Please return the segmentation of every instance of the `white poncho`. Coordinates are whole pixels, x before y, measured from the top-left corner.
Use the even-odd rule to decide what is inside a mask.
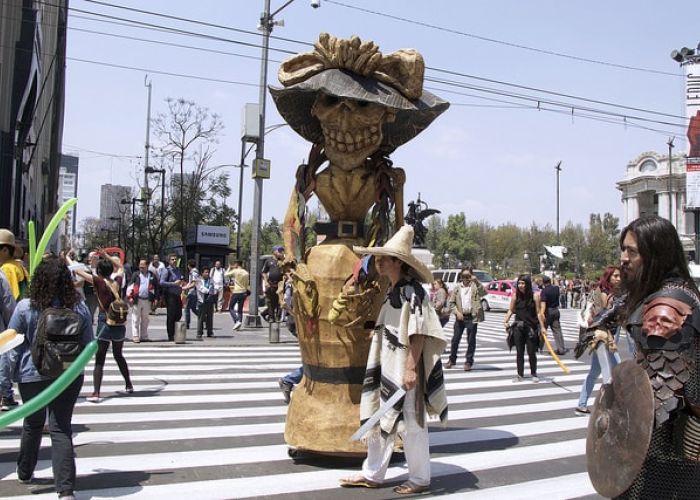
[[[388,400],[402,384],[409,350],[409,337],[416,334],[426,336],[422,353],[423,383],[417,394],[424,395],[426,408],[429,415],[439,417],[441,422],[446,423],[448,410],[440,355],[443,351],[446,343],[438,317],[426,297],[421,301],[419,295],[423,290],[413,291],[421,285],[416,282],[410,282],[393,291],[395,305],[399,294],[401,307],[394,307],[388,295],[380,311],[369,352],[360,408],[361,425],[376,412],[382,402]],[[402,397],[380,420],[379,424],[370,432],[375,434],[380,429],[383,436],[403,430],[402,410],[404,401]]]

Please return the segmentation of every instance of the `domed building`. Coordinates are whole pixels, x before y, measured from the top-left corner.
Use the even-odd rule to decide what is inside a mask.
[[[676,228],[681,238],[685,249],[689,252],[694,252],[694,217],[692,212],[686,212],[686,158],[684,154],[673,155],[669,167],[669,156],[659,154],[655,152],[644,152],[628,163],[623,179],[617,182],[617,188],[622,192],[623,212],[622,227],[641,216],[654,214],[670,220]]]

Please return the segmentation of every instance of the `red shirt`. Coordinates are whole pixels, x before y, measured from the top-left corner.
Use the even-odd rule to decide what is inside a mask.
[[[104,278],[100,276],[94,275],[93,278],[94,287],[98,298],[98,303],[100,311],[104,312],[115,299],[114,295],[110,289],[110,286]],[[111,285],[112,289],[116,288],[119,290],[115,290],[118,294],[121,287],[122,277],[120,276],[110,282],[116,283],[117,287],[113,284]]]

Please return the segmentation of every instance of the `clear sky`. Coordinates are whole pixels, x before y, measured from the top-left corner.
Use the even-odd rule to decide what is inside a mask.
[[[384,53],[413,46],[425,56],[427,78],[458,83],[425,82],[427,88],[453,105],[424,132],[392,154],[393,163],[407,170],[406,201],[420,197],[445,214],[464,212],[469,220],[485,220],[494,225],[512,221],[520,226],[556,224],[555,165],[562,160],[560,220],[586,224],[590,212],[610,212],[622,218],[620,193],[615,186],[628,163],[647,150],[667,154],[666,140],[675,134],[676,153],[687,152],[682,71],[669,53],[684,46],[695,47],[700,41],[700,2],[694,0],[659,2],[654,0],[584,1],[539,0],[437,1],[387,0],[321,0],[321,8],[312,9],[309,0],[296,0],[275,17],[286,24],[275,28],[270,48],[296,52],[308,51],[320,32],[374,40]],[[214,159],[215,164],[239,164],[241,109],[246,102],[257,103],[260,71],[261,38],[255,29],[264,4],[263,0],[150,0],[107,0],[111,3],[256,33],[252,34],[125,10],[85,0],[70,0],[64,152],[80,154],[78,219],[99,215],[99,184],[135,184],[143,175],[147,93],[143,78],[148,74],[153,86],[152,115],[164,110],[166,97],[189,99],[221,115],[226,127]],[[286,126],[267,134],[265,152],[272,163],[272,178],[264,183],[263,220],[283,218],[297,165],[307,156],[310,145]],[[289,54],[271,49],[268,82],[277,86],[277,68]],[[243,204],[244,221],[252,216],[252,182],[246,169]],[[282,123],[268,94],[267,125]],[[231,168],[233,194],[229,203],[237,205],[238,169]],[[170,76],[156,72],[177,73],[226,82]],[[156,25],[143,29],[116,17]],[[284,0],[272,0],[272,11],[284,5]],[[173,28],[194,33],[186,35],[172,33]],[[134,67],[138,70],[111,67],[104,64]]]

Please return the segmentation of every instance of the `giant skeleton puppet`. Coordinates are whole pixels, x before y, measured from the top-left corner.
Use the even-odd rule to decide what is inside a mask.
[[[414,49],[403,49],[385,56],[372,41],[362,42],[357,36],[343,40],[322,32],[313,52],[297,55],[282,63],[278,75],[283,88],[269,88],[281,115],[297,133],[313,144],[307,164],[299,166],[284,226],[284,238],[287,254],[297,259],[293,274],[293,307],[303,363],[304,378],[294,393],[287,415],[285,439],[291,449],[333,454],[365,453],[364,445],[350,440],[359,420],[359,405],[370,340],[369,335],[382,302],[386,285],[377,282],[373,265],[354,254],[351,246],[380,246],[403,224],[403,200],[404,170],[392,166],[389,154],[423,130],[450,105],[423,89],[424,63],[422,56]],[[330,217],[330,222],[316,224],[313,229],[326,240],[306,251],[304,241],[306,203],[314,193]]]

